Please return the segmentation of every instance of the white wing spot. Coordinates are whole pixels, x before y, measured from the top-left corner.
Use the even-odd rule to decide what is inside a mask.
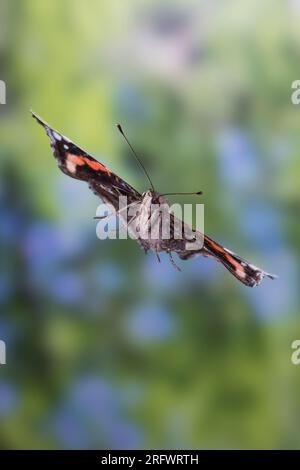
[[[61,135],[54,131],[53,132],[53,136],[54,136],[56,140],[61,141],[62,139]]]
[[[255,271],[260,272],[261,272],[261,269],[256,266],[252,264],[248,263],[248,266]]]
[[[75,174],[76,172],[76,167],[77,165],[71,161],[70,160],[66,160],[66,166],[68,170],[70,173]]]

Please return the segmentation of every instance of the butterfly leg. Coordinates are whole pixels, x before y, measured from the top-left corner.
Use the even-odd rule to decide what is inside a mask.
[[[174,260],[172,256],[172,253],[170,252],[168,252],[169,258],[171,262],[171,263],[173,266],[177,271],[181,272],[181,270],[177,265]]]
[[[160,257],[157,251],[156,254],[156,255],[158,262],[162,262],[161,261]]]

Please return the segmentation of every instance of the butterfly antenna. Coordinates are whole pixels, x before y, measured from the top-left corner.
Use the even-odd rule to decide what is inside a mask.
[[[165,193],[160,196],[178,195],[201,195],[202,193],[202,191],[198,191],[196,192],[177,192]]]
[[[132,152],[135,158],[139,164],[148,180],[154,192],[155,190],[153,184],[147,171],[142,162],[133,148],[127,137],[124,132],[120,124],[117,124],[117,127],[119,131],[122,135],[126,141]]]

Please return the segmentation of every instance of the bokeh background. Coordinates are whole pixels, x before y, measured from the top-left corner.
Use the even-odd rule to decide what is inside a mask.
[[[0,78],[7,83],[7,104],[0,106],[1,205],[0,212],[1,269],[0,274],[0,338],[7,344],[7,364],[0,367],[0,447],[8,449],[157,448],[300,448],[300,368],[291,363],[291,341],[300,338],[299,303],[299,236],[300,108],[291,103],[291,83],[300,77],[300,1],[243,0],[171,1],[141,0],[69,0],[35,1],[0,0]],[[84,183],[64,176],[57,168],[46,135],[28,114],[31,107],[53,126],[65,134],[142,192],[149,186],[114,126],[121,121],[160,192],[203,190],[206,232],[256,265],[279,275],[278,281],[265,280],[259,288],[250,289],[237,282],[221,265],[205,258],[179,263],[184,271],[177,273],[164,256],[160,265],[151,253],[146,257],[133,240],[100,241],[96,237],[94,216],[99,201]],[[170,198],[171,202],[200,202],[194,197],[177,197]]]

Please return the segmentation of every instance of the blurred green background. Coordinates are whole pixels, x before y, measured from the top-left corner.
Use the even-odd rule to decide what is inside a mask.
[[[291,342],[300,338],[299,303],[299,235],[300,107],[291,104],[291,83],[300,77],[300,1],[238,0],[218,1],[94,0],[28,1],[0,0],[0,77],[7,85],[7,105],[0,105],[1,204],[0,209],[1,268],[0,273],[0,339],[7,343],[7,364],[0,366],[0,447],[5,449],[88,448],[300,448],[300,368],[291,363]],[[54,127],[73,140],[142,192],[149,186],[114,126],[117,121],[123,124],[160,192],[203,190],[206,233],[255,264],[280,276],[277,281],[265,280],[259,288],[250,289],[237,282],[221,265],[204,258],[179,263],[184,271],[177,273],[164,255],[160,265],[152,253],[146,257],[133,240],[97,240],[93,218],[99,202],[84,183],[67,177],[58,170],[46,136],[27,111],[32,108]],[[170,197],[170,202],[200,202],[194,197],[184,198]]]

